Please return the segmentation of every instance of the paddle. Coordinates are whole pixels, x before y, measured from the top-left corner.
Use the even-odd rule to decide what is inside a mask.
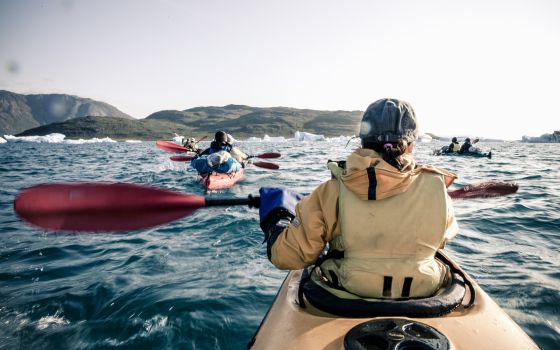
[[[45,184],[32,187],[21,192],[14,201],[14,210],[24,220],[38,227],[53,231],[74,231],[97,232],[123,231],[147,228],[167,223],[192,214],[197,210],[204,207],[244,205],[256,208],[260,207],[260,197],[250,195],[246,198],[211,198],[140,185],[123,183],[76,183],[72,184]],[[464,187],[459,190],[449,192],[453,198],[485,198],[489,192],[493,196],[504,195],[516,192],[518,186],[514,184],[488,182]]]
[[[247,157],[247,159],[254,158],[268,159],[281,157],[281,153],[268,152],[270,153],[265,153],[257,155],[251,155]],[[171,156],[170,159],[174,161],[189,161],[193,159],[193,157],[185,156]]]
[[[163,150],[170,152],[179,153],[181,153],[188,152],[187,148],[184,147],[171,142],[161,140],[157,140],[156,142],[156,146]]]
[[[261,162],[253,162],[252,164],[258,167],[273,170],[277,170],[280,168],[279,165],[273,163],[260,161]]]
[[[258,158],[265,159],[280,158],[282,154],[273,152],[267,152],[269,153],[264,153],[257,155],[249,155],[248,158]]]
[[[191,160],[195,158],[192,156],[172,156],[171,155],[170,160],[180,162],[192,161]]]
[[[182,146],[172,142],[160,140],[156,140],[156,146],[163,150],[176,153],[182,153],[189,152],[191,151]],[[205,135],[200,139],[195,143],[197,143],[207,138],[209,136]]]
[[[514,183],[494,182],[483,182],[478,184],[468,185],[456,190],[448,191],[448,193],[451,198],[458,199],[485,198],[502,196],[515,193],[518,189],[518,185]]]
[[[272,170],[278,170],[279,166],[278,165],[273,163],[260,161],[261,162],[254,162],[250,164],[252,164],[258,167],[259,167]],[[188,156],[172,156],[171,155],[170,160],[180,162],[190,161],[195,158],[194,157]]]

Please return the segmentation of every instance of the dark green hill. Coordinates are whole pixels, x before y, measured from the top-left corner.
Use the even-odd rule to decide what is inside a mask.
[[[129,119],[133,118],[122,112],[116,108],[106,103],[85,98],[63,94],[47,94],[25,95],[19,94],[4,90],[0,90],[0,135],[9,134],[15,134],[31,128],[52,123],[59,122],[92,115],[99,116],[106,116]]]
[[[238,138],[245,138],[253,136],[262,137],[263,135],[292,137],[296,130],[329,136],[350,135],[358,134],[358,125],[362,115],[362,111],[323,111],[282,107],[262,108],[239,105],[229,105],[222,107],[198,107],[181,111],[174,110],[157,112],[147,117],[146,120],[165,120],[186,125],[192,128],[198,134],[210,134],[219,129],[223,129]]]
[[[216,130],[225,130],[239,140],[253,136],[261,137],[265,135],[276,136],[293,137],[295,131],[303,131],[327,136],[352,135],[357,134],[362,111],[323,111],[282,107],[261,108],[242,105],[229,105],[221,107],[197,107],[182,111],[174,110],[165,110],[154,113],[142,120],[97,116],[93,114],[40,126],[49,120],[48,103],[42,98],[13,94],[9,96],[17,102],[12,104],[11,114],[17,114],[19,119],[34,123],[34,128],[22,132],[17,136],[42,135],[53,133],[63,133],[68,138],[110,137],[117,140],[128,139],[140,139],[144,140],[169,139],[176,133],[186,136],[199,138],[204,135],[212,136]],[[66,100],[68,95],[62,95],[55,98]],[[66,105],[73,104],[69,101]]]
[[[133,120],[121,118],[105,117],[95,117],[91,116],[81,118],[72,119],[68,121],[60,123],[54,123],[28,130],[16,136],[27,136],[36,135],[41,136],[53,133],[60,133],[71,139],[82,138],[102,138],[109,137],[115,140],[123,140],[130,139],[143,140],[172,139],[174,131],[183,135],[191,135],[194,131],[187,126],[163,120]]]

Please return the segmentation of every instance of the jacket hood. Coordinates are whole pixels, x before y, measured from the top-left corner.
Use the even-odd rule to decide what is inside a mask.
[[[457,177],[454,173],[428,165],[417,165],[411,154],[406,154],[402,155],[403,169],[401,172],[382,159],[381,155],[370,149],[359,148],[347,157],[346,170],[342,173],[341,178],[347,188],[363,200],[374,199],[379,200],[397,195],[406,191],[422,172],[427,172],[436,173],[444,176],[445,184],[448,188]],[[372,176],[375,176],[375,196],[372,198],[370,182]]]

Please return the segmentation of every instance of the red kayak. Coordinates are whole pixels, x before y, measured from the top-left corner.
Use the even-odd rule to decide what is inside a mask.
[[[221,189],[228,188],[232,186],[243,178],[244,170],[242,167],[239,171],[230,173],[206,173],[202,174],[200,172],[198,180],[207,190],[216,190]]]

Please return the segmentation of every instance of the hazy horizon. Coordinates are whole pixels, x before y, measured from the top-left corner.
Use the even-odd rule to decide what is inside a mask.
[[[560,113],[553,107],[560,98],[560,3],[552,0],[522,1],[435,1],[417,2],[410,0],[386,1],[319,1],[266,3],[254,0],[228,1],[91,1],[53,0],[44,2],[0,0],[0,88],[18,93],[64,93],[105,102],[138,119],[161,110],[181,110],[202,106],[247,105],[255,107],[287,107],[321,110],[365,110],[370,103],[385,96],[409,100],[417,114],[421,131],[442,135],[467,135],[513,140],[526,136],[538,136],[560,129]]]

